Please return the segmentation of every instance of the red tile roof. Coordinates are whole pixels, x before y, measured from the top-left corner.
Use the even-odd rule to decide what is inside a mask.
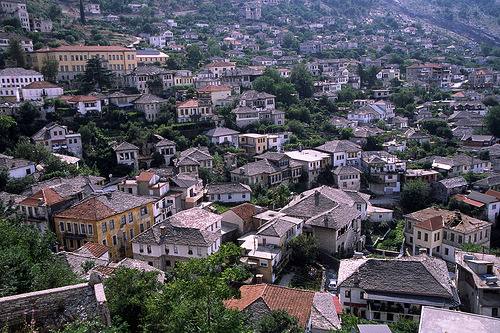
[[[94,102],[99,100],[99,98],[93,96],[77,95],[79,96],[75,96],[68,100],[68,102]]]
[[[444,225],[444,221],[442,216],[436,216],[432,218],[431,219],[420,222],[413,226],[417,227],[431,231],[434,231],[439,229],[443,227]]]
[[[336,296],[332,296],[335,308],[337,314],[339,314],[339,315],[343,313],[342,307],[339,298]]]
[[[100,258],[102,256],[112,248],[110,247],[102,244],[89,242],[84,244],[84,247],[92,253],[96,258]]]
[[[45,188],[47,189],[42,189],[42,190],[27,198],[20,203],[21,205],[38,206],[39,204],[39,199],[42,199],[44,207],[45,206],[50,206],[64,200],[64,198],[62,197],[57,193],[53,190],[49,188]]]
[[[122,51],[131,51],[135,52],[135,50],[129,49],[124,47],[116,46],[89,46],[76,45],[72,46],[60,46],[55,48],[49,49],[41,49],[34,52],[43,52],[41,53],[50,52],[56,52],[54,51],[61,52],[99,52]]]
[[[60,88],[60,87],[56,85],[46,81],[35,81],[22,88],[23,89],[45,89],[56,88]]]
[[[212,62],[214,63],[210,63],[206,65],[205,64],[205,68],[220,67],[234,67],[235,65],[235,63],[231,62]]]
[[[486,195],[497,198],[498,199],[500,199],[500,192],[492,190],[488,190],[485,194]]]
[[[207,93],[219,91],[231,91],[231,89],[224,86],[210,85],[205,86],[205,87],[198,89],[197,93]]]
[[[260,208],[262,209],[255,208],[259,206],[256,206],[250,203],[244,203],[235,207],[231,208],[231,210],[243,220],[247,220],[256,215],[265,211],[267,211],[267,208]]]
[[[306,328],[306,326],[311,314],[311,309],[313,305],[314,291],[295,289],[273,285],[267,285],[245,285],[240,287],[241,299],[233,299],[225,301],[226,308],[234,308],[239,310],[243,310],[259,299],[263,300],[270,310],[284,310],[293,316],[297,317],[301,326]]]
[[[97,198],[89,198],[91,199],[82,202],[56,215],[55,217],[87,220],[94,221],[98,221],[117,214],[113,210],[109,208],[98,200]]]
[[[198,101],[197,99],[192,99],[188,100],[179,104],[177,107],[180,108],[188,108],[197,107],[199,106]]]
[[[144,181],[148,182],[152,179],[155,174],[154,172],[148,172],[142,171],[138,177],[137,176],[137,181]]]
[[[462,194],[458,194],[454,196],[456,199],[463,202],[476,207],[483,207],[484,205],[484,203],[479,202],[472,199],[467,198],[467,196]]]

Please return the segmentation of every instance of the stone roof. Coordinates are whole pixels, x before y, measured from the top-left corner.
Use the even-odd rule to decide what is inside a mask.
[[[33,195],[23,200],[20,204],[24,205],[35,206],[51,206],[64,200],[58,193],[51,188],[46,188],[41,190]]]
[[[338,203],[349,206],[353,206],[358,203],[362,203],[367,204],[369,196],[355,191],[351,191],[336,189],[326,186],[322,186],[304,192],[295,198],[279,212],[292,216],[306,218],[311,218],[330,211],[335,208],[340,207]]]
[[[56,192],[61,196],[65,198],[69,196],[74,195],[83,191],[83,187],[87,184],[97,184],[105,180],[105,178],[97,176],[89,175],[81,175],[71,178],[55,178],[35,184],[23,191],[22,195],[30,196],[46,188],[50,188]]]
[[[143,94],[143,95],[134,101],[132,102],[135,104],[146,104],[161,103],[165,103],[168,101],[155,95],[149,94]]]
[[[356,153],[362,151],[361,147],[356,144],[351,142],[347,140],[335,140],[333,141],[329,141],[322,145],[315,148],[317,150],[333,154],[334,153],[343,152],[352,153]]]
[[[182,156],[179,158],[174,160],[174,163],[176,167],[185,166],[191,166],[193,165],[198,166],[201,164],[196,160],[194,159],[189,156]]]
[[[341,287],[357,287],[369,291],[390,293],[440,297],[449,299],[453,298],[453,293],[446,263],[443,260],[425,255],[405,257],[397,259],[376,259],[372,258],[356,259],[349,259],[341,260],[338,276],[338,285]]]
[[[311,326],[312,330],[320,330],[325,331],[336,330],[341,328],[341,324],[337,313],[335,307],[334,301],[332,295],[328,292],[315,292],[313,300],[313,307],[311,310]]]
[[[35,133],[31,138],[36,141],[45,140],[47,140],[51,138],[50,130],[55,127],[57,126],[61,127],[65,129],[67,127],[59,125],[53,122],[51,122]]]
[[[119,214],[123,213],[132,209],[146,205],[155,201],[154,200],[146,197],[138,196],[119,191],[111,191],[104,194],[95,194],[87,198],[65,210],[57,214],[56,217],[63,218],[77,219],[93,221],[97,221]]]
[[[0,76],[39,76],[43,75],[38,72],[33,70],[29,70],[22,68],[6,68],[1,70],[0,71]]]
[[[256,113],[260,112],[258,110],[247,107],[238,107],[232,110],[232,112],[236,114]]]
[[[56,85],[46,81],[35,81],[31,83],[22,88],[23,89],[28,89],[26,90],[33,89],[45,89],[60,88],[60,87]]]
[[[291,229],[302,222],[302,219],[295,218],[287,216],[278,216],[264,225],[257,231],[257,235],[274,237],[278,237],[280,238],[288,232]]]
[[[472,192],[466,197],[469,199],[471,199],[485,204],[489,204],[500,201],[497,198],[489,195],[483,194],[479,192],[474,191],[470,191]]]
[[[18,159],[11,156],[0,154],[0,169],[4,169],[9,170],[25,167],[32,165],[35,163],[24,159]]]
[[[442,217],[443,223],[444,228],[454,231],[463,233],[465,234],[476,231],[483,228],[488,227],[492,224],[486,221],[480,220],[458,212],[441,209],[436,206],[435,207],[431,207],[408,214],[403,217],[410,218],[421,222],[426,221],[439,216]]]
[[[314,299],[315,292],[309,290],[295,289],[273,285],[259,284],[261,285],[244,285],[240,287],[241,298],[235,298],[224,301],[226,307],[242,311],[259,300],[265,303],[269,310],[284,310],[289,314],[297,317],[301,326],[305,328],[310,317]]]
[[[420,319],[419,333],[466,332],[484,333],[499,332],[500,330],[500,319],[498,318],[470,313],[459,311],[427,306],[423,306]]]
[[[199,246],[210,246],[221,236],[220,232],[214,232],[206,230],[215,223],[220,223],[222,216],[207,211],[197,207],[174,214],[163,221],[154,225],[150,228],[132,239],[131,241],[136,243],[151,244],[177,244]]]
[[[222,91],[231,91],[231,88],[225,87],[226,86],[211,85],[207,85],[207,86],[200,88],[196,91],[199,93],[208,93]]]
[[[254,90],[249,90],[240,95],[240,100],[256,100],[270,98],[274,98],[277,96],[262,92],[258,92]]]
[[[187,188],[197,184],[201,181],[198,177],[189,175],[187,174],[179,174],[170,179],[176,187],[185,188]]]
[[[348,165],[346,166],[340,166],[334,169],[333,172],[336,175],[346,175],[357,174],[361,174],[361,171],[353,166]]]
[[[216,127],[216,128],[203,132],[203,134],[209,137],[215,137],[231,135],[236,135],[240,133],[240,132],[228,128],[222,127]]]
[[[176,143],[170,140],[166,139],[162,139],[162,140],[156,143],[155,146],[158,147],[172,146],[176,146]]]
[[[134,150],[138,150],[140,149],[136,146],[130,143],[126,142],[122,142],[122,143],[115,145],[113,148],[114,151],[121,151]]]
[[[25,199],[25,196],[14,194],[9,193],[1,191],[0,192],[0,202],[3,202],[5,206],[6,205],[10,205],[10,204],[14,205],[18,205],[21,201]]]
[[[249,185],[238,183],[218,183],[214,184],[207,184],[206,187],[206,194],[210,195],[213,194],[240,193],[247,192],[252,192],[252,191]]]
[[[463,186],[467,186],[468,184],[467,180],[464,178],[460,176],[459,177],[455,177],[446,179],[444,179],[438,182],[447,188],[450,189]]]
[[[270,161],[277,162],[284,158],[287,158],[288,160],[288,156],[285,154],[276,152],[268,151],[264,153],[259,155],[254,156],[254,159],[258,160],[265,159],[269,160]]]
[[[242,175],[249,177],[262,174],[273,174],[281,171],[281,169],[270,162],[266,159],[262,159],[255,162],[252,162],[231,171],[231,173],[235,174]]]
[[[313,217],[306,221],[305,223],[312,226],[333,229],[338,230],[348,225],[352,221],[356,219],[361,217],[361,212],[354,207],[343,204],[339,204],[330,210],[326,212]]]

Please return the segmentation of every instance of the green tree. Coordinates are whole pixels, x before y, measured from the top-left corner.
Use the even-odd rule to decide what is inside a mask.
[[[82,25],[85,25],[86,24],[85,13],[84,9],[83,0],[80,0],[80,20]]]
[[[101,90],[104,88],[111,88],[114,84],[114,73],[110,70],[103,67],[100,57],[92,57],[87,61],[86,65],[85,72],[78,75],[78,79],[81,84],[81,89],[84,93],[88,93],[97,87]]]
[[[400,204],[403,209],[408,212],[417,211],[428,207],[431,198],[430,195],[430,189],[429,184],[421,181],[408,181],[404,186],[401,192],[400,200]]]
[[[261,318],[258,323],[256,331],[258,333],[300,333],[305,331],[299,326],[298,318],[289,314],[284,310],[271,310],[270,313]]]
[[[14,62],[16,67],[23,68],[27,67],[26,66],[26,56],[25,51],[22,46],[19,39],[17,38],[11,37],[9,40],[9,46],[7,52],[9,56],[9,59]]]
[[[54,3],[50,5],[47,11],[49,18],[54,21],[62,16],[62,11],[60,6]]]
[[[310,72],[307,67],[303,64],[299,64],[294,66],[291,73],[290,80],[294,85],[296,90],[301,98],[308,98],[312,96],[314,92],[314,84],[312,76]]]
[[[191,45],[186,48],[186,58],[189,66],[194,69],[198,69],[199,65],[203,58],[203,56],[198,45]]]
[[[128,324],[131,331],[135,333],[139,331],[140,320],[147,315],[147,305],[145,301],[150,297],[156,295],[161,286],[158,280],[158,272],[150,271],[150,272],[123,267],[115,271],[114,275],[105,281],[105,289],[111,316],[118,316],[124,320]]]
[[[496,137],[500,137],[500,106],[492,106],[484,118],[484,120],[488,129],[490,133]]]
[[[51,82],[55,82],[56,81],[56,77],[59,72],[59,62],[57,59],[53,59],[45,58],[42,63],[42,66],[40,71],[43,76],[49,81]]]
[[[319,244],[317,239],[311,235],[300,234],[289,242],[288,246],[292,249],[291,260],[295,265],[310,265],[316,260],[317,254],[317,249]]]
[[[16,121],[12,117],[5,115],[0,115],[0,151],[4,152],[7,147],[11,147],[14,143],[16,138],[15,129],[17,125]]]
[[[273,193],[273,197],[272,202],[275,208],[278,207],[282,207],[286,205],[289,202],[290,198],[291,192],[287,184],[282,183],[277,186],[277,187]]]

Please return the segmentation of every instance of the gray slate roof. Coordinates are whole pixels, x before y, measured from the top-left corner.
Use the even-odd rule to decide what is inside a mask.
[[[29,161],[24,159],[18,159],[11,156],[0,154],[0,170],[3,169],[10,170],[28,166],[30,165],[34,165],[34,162]]]
[[[196,177],[191,176],[187,174],[179,174],[174,177],[170,179],[174,184],[177,187],[183,188],[187,188],[199,183],[200,179]]]
[[[29,70],[22,68],[6,68],[1,70],[0,71],[0,76],[32,76],[36,75],[41,76],[41,74],[40,73],[33,70]]]
[[[238,183],[219,183],[215,184],[207,184],[206,187],[206,192],[208,195],[215,194],[238,193],[248,192],[252,192],[250,186],[244,184]]]
[[[386,292],[400,294],[405,294],[435,296],[446,298],[453,298],[453,292],[451,288],[451,283],[446,264],[443,260],[425,255],[420,256],[406,257],[398,259],[347,259],[341,261],[338,276],[338,285],[341,287],[358,287],[367,291]]]
[[[248,176],[253,176],[261,174],[271,174],[282,171],[279,167],[277,167],[270,162],[266,158],[258,161],[249,163],[239,168],[232,170],[231,173],[236,174]]]
[[[361,174],[361,171],[358,169],[352,166],[348,165],[349,166],[340,166],[334,169],[333,172],[336,175],[346,175],[357,174]]]
[[[469,199],[470,199],[486,204],[490,204],[494,202],[498,202],[499,201],[497,198],[486,195],[479,192],[473,191],[466,197]]]
[[[133,102],[135,104],[146,104],[161,103],[165,103],[168,101],[155,95],[149,94],[144,94]]]
[[[140,149],[136,146],[130,143],[126,142],[122,142],[122,143],[115,145],[113,148],[114,151],[119,151],[134,150],[138,150]]]
[[[267,223],[258,230],[257,234],[263,236],[277,237],[281,238],[288,231],[294,227],[302,222],[302,220],[296,218],[285,216],[279,216],[272,220]]]
[[[335,208],[323,214],[314,217],[306,221],[307,226],[308,225],[338,230],[346,226],[352,221],[360,217],[362,213],[355,208],[344,204],[338,204]]]
[[[228,128],[222,127],[216,127],[216,128],[209,130],[203,133],[205,135],[209,137],[215,137],[231,135],[236,135],[240,133],[240,132]]]
[[[333,154],[334,153],[343,152],[352,153],[356,153],[362,151],[361,147],[356,144],[351,142],[347,140],[335,140],[333,141],[329,141],[322,145],[315,148],[317,150]]]
[[[263,92],[258,92],[254,90],[249,90],[240,95],[240,100],[256,100],[268,98],[273,98],[277,96],[273,95]]]
[[[468,183],[463,177],[459,176],[460,177],[455,177],[447,179],[442,180],[438,182],[444,186],[449,189],[468,185]]]
[[[311,310],[311,325],[312,329],[320,329],[326,331],[335,330],[341,328],[341,324],[337,313],[334,304],[332,295],[328,292],[315,292],[313,300],[313,306]]]

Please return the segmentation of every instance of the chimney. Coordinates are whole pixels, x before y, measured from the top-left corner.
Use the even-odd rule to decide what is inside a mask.
[[[459,210],[455,210],[455,214],[458,219],[461,219],[462,217],[461,212]]]
[[[315,191],[315,206],[318,206],[319,204],[319,195],[320,195],[319,191]]]
[[[255,283],[258,284],[262,284],[263,276],[262,274],[256,274],[255,277]]]
[[[419,248],[418,253],[419,251],[419,255],[426,254],[427,254],[427,249],[425,248]]]
[[[162,225],[161,227],[160,225],[160,232],[161,236],[165,236],[166,232],[166,227]]]
[[[362,252],[354,252],[354,259],[363,259],[364,256]]]

